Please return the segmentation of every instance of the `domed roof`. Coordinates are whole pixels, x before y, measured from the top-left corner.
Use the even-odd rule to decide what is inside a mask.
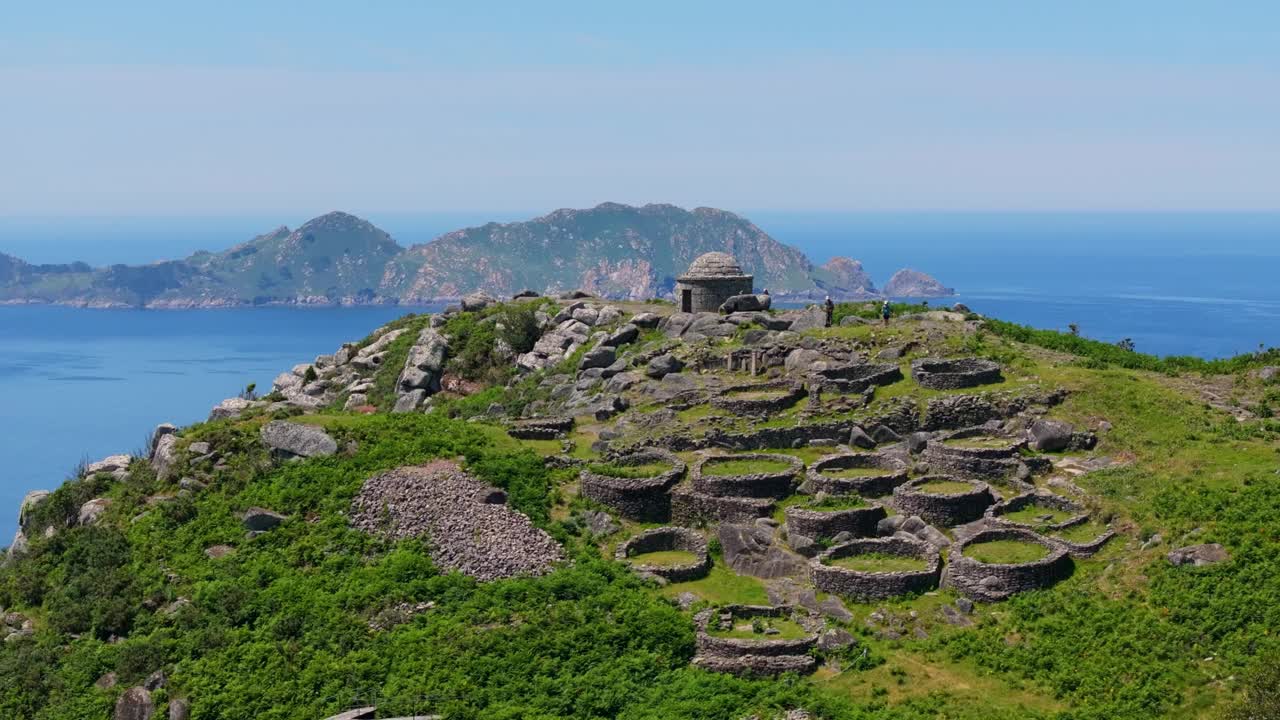
[[[686,272],[685,277],[697,278],[702,277],[746,277],[734,257],[724,252],[708,252],[695,259]]]

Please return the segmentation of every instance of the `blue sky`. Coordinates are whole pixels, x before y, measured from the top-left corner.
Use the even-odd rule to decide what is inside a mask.
[[[1280,7],[1274,3],[1106,2],[1047,3],[663,2],[310,2],[301,3],[7,2],[0,23],[0,215],[311,213],[336,208],[363,211],[541,210],[610,200],[780,210],[1280,209]]]

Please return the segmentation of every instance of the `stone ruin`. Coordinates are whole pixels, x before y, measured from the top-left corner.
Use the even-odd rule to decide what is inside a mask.
[[[995,497],[990,486],[985,482],[948,476],[925,476],[906,482],[893,490],[893,505],[903,514],[916,515],[933,524],[950,527],[967,523],[982,518],[987,508],[995,503]],[[926,484],[939,481],[960,483],[970,486],[969,490],[953,493],[936,493],[921,489]]]
[[[949,584],[971,600],[986,602],[1000,601],[1020,592],[1047,587],[1069,576],[1073,569],[1073,562],[1065,548],[1031,531],[1018,528],[994,528],[979,532],[963,540],[952,549],[947,570]],[[1009,540],[1037,545],[1045,548],[1047,555],[1039,560],[1021,563],[985,563],[964,554],[967,548],[987,542]]]
[[[671,487],[685,475],[686,464],[670,451],[654,448],[627,454],[615,458],[611,464],[623,467],[657,463],[667,465],[670,469],[656,475],[636,478],[611,476],[585,468],[580,471],[580,491],[583,496],[613,509],[627,519],[646,522],[665,522],[671,518]]]
[[[470,476],[452,462],[436,461],[423,466],[397,468],[366,480],[353,502],[350,523],[354,528],[392,540],[414,537],[429,538],[431,557],[444,570],[456,570],[482,581],[525,575],[543,575],[564,559],[562,548],[546,532],[534,526],[527,516],[507,506],[505,493]]]
[[[912,376],[922,387],[938,390],[959,389],[1002,382],[1001,367],[993,361],[975,358],[948,359],[926,358],[912,361]]]
[[[938,587],[942,571],[942,559],[938,548],[923,542],[895,536],[885,538],[853,540],[833,547],[814,558],[810,564],[811,579],[818,590],[861,600],[876,600],[929,591]],[[867,554],[882,554],[919,559],[927,564],[926,569],[915,571],[860,571],[828,564],[833,560]]]
[[[908,481],[908,463],[899,457],[885,453],[862,453],[846,452],[822,457],[810,466],[803,490],[810,493],[823,492],[838,494],[854,493],[874,497],[891,494],[895,488]],[[840,477],[826,474],[826,472],[853,469],[882,471],[881,473],[852,477]]]
[[[680,550],[693,554],[695,558],[691,563],[676,565],[664,565],[631,563],[632,568],[640,574],[658,576],[669,582],[680,582],[698,579],[707,575],[711,567],[707,541],[699,532],[681,527],[661,527],[647,530],[621,543],[615,552],[616,559],[626,563],[631,556],[662,551]]]
[[[803,463],[793,456],[765,454],[707,455],[694,465],[689,483],[676,486],[671,497],[672,519],[679,524],[698,525],[710,522],[748,522],[771,515],[776,500],[792,494],[796,480],[803,470]],[[712,475],[705,472],[707,466],[734,460],[784,462],[789,466],[782,471],[736,475]]]
[[[697,653],[692,661],[696,667],[743,676],[770,676],[791,672],[808,673],[816,667],[816,660],[811,652],[816,648],[818,640],[816,629],[810,634],[798,639],[768,639],[767,634],[759,638],[736,638],[715,636],[714,631],[732,629],[737,620],[780,618],[792,619],[802,625],[813,623],[810,618],[800,617],[798,612],[789,607],[742,605],[730,605],[716,609],[710,608],[697,613],[694,618]]]

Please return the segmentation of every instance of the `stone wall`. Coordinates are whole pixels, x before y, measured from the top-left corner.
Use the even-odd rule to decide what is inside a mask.
[[[896,364],[850,363],[824,368],[814,373],[816,378],[822,385],[825,390],[847,393],[859,393],[874,385],[888,385],[903,379],[902,372]]]
[[[1069,576],[1074,568],[1071,558],[1063,547],[1027,530],[1012,528],[1001,528],[982,531],[964,540],[952,548],[947,582],[968,598],[976,601],[991,602],[1003,600],[1017,593],[1049,586]],[[1040,544],[1050,551],[1045,558],[1034,562],[1014,564],[986,564],[965,556],[964,550],[972,545],[997,540],[1015,540]]]
[[[673,489],[670,496],[670,513],[671,521],[679,525],[698,526],[714,522],[749,523],[756,519],[772,515],[774,507],[774,500],[765,498],[735,497],[721,497],[698,492],[688,485],[682,484]]]
[[[855,422],[851,420],[786,427],[765,428],[747,433],[729,433],[715,429],[708,431],[705,437],[705,445],[745,450],[755,450],[773,448],[802,447],[815,440],[832,440],[838,442],[846,441]]]
[[[690,290],[691,306],[687,308],[681,307],[682,311],[695,313],[708,312],[718,313],[721,305],[732,296],[753,294],[753,278],[749,276],[730,276],[717,278],[689,278],[676,284],[675,295],[679,304],[684,290]]]
[[[1026,445],[1025,440],[1010,440],[1008,445],[993,448],[981,447],[966,447],[946,444],[946,440],[975,437],[975,431],[961,431],[938,439],[931,439],[926,446],[923,456],[933,472],[952,474],[965,477],[984,478],[1003,478],[1014,474],[1023,463],[1020,450]]]
[[[810,672],[816,667],[816,658],[811,654],[817,645],[818,635],[814,633],[799,639],[777,640],[716,637],[709,633],[711,625],[726,616],[732,619],[747,619],[755,617],[782,617],[793,616],[793,610],[788,607],[734,605],[703,610],[694,616],[697,653],[693,661],[693,665],[709,670],[747,676],[756,675],[776,675],[788,672]]]
[[[810,564],[812,581],[818,590],[861,600],[876,600],[929,591],[938,586],[942,569],[942,561],[938,549],[926,543],[898,537],[855,540],[833,547],[815,558]],[[825,564],[824,562],[851,556],[875,553],[918,558],[926,561],[929,566],[923,571],[862,572]]]
[[[668,451],[655,448],[640,451],[614,459],[611,463],[619,465],[638,465],[656,462],[671,464],[671,469],[659,475],[642,478],[621,478],[596,473],[584,468],[580,473],[581,495],[616,510],[621,515],[629,519],[645,522],[666,522],[671,516],[671,505],[670,488],[685,474],[686,466],[678,457]]]
[[[1067,498],[1048,492],[1027,492],[994,505],[986,509],[986,516],[1002,525],[1035,531],[1042,526],[1050,530],[1063,530],[1088,521],[1089,514],[1083,506]],[[1033,505],[1037,505],[1062,511],[1072,513],[1071,517],[1061,522],[1050,524],[1018,522],[1005,517],[1009,513],[1016,512]]]
[[[740,415],[757,415],[781,412],[793,406],[807,395],[803,384],[787,382],[767,383],[739,385],[728,388],[721,393],[711,398],[710,403],[714,407]],[[771,397],[757,398],[734,397],[739,391],[776,391],[776,395]]]
[[[741,454],[737,455],[717,455],[704,457],[695,464],[692,473],[692,484],[695,491],[706,495],[761,498],[781,498],[792,494],[796,479],[803,471],[803,463],[795,456],[767,454]],[[713,475],[706,472],[708,467],[713,467],[717,464],[732,461],[771,461],[788,463],[789,467],[782,471],[736,475]]]
[[[895,488],[908,480],[908,467],[905,461],[884,453],[842,453],[823,457],[811,465],[807,473],[807,490],[815,493],[820,491],[835,494],[855,493],[872,497],[876,497],[891,494]],[[832,477],[823,473],[830,469],[844,469],[849,468],[875,468],[884,470],[884,475],[846,478]]]
[[[912,376],[920,386],[932,389],[957,389],[1001,382],[1003,379],[1000,366],[992,361],[976,358],[949,359],[923,358],[912,362]]]
[[[875,536],[877,523],[887,515],[883,506],[877,503],[872,503],[865,507],[834,510],[823,510],[810,508],[803,506],[790,506],[785,509],[785,516],[788,534],[796,534],[811,538],[830,538],[841,532],[848,532],[857,537]]]
[[[662,551],[680,550],[692,553],[696,557],[695,561],[683,565],[665,566],[632,563],[634,571],[662,577],[671,582],[683,582],[698,579],[707,575],[711,567],[707,541],[700,533],[683,527],[661,527],[645,531],[620,544],[615,553],[616,560],[626,562],[630,556]]]
[[[983,518],[986,509],[996,501],[990,486],[983,482],[947,476],[927,476],[912,480],[894,489],[893,504],[902,515],[917,515],[931,524],[948,527],[952,527]],[[957,481],[972,485],[972,490],[955,494],[937,494],[922,492],[917,488],[931,481]]]
[[[541,418],[520,420],[513,423],[507,430],[508,435],[516,439],[533,440],[561,439],[574,428],[574,420],[571,416],[566,418]]]

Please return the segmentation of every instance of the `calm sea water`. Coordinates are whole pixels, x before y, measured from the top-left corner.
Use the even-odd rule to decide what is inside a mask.
[[[1280,342],[1280,214],[1055,215],[927,214],[814,215],[745,213],[776,238],[803,248],[817,263],[837,254],[861,259],[880,285],[896,269],[909,266],[928,272],[961,291],[959,298],[977,311],[1036,326],[1063,329],[1074,321],[1087,336],[1109,341],[1132,338],[1140,350],[1159,354],[1232,355]],[[6,459],[0,480],[0,545],[15,531],[18,503],[28,489],[57,487],[79,460],[139,449],[157,422],[189,423],[204,418],[212,405],[253,381],[265,389],[276,374],[334,348],[409,310],[396,308],[157,311],[82,310],[54,307],[0,307],[0,456]],[[0,250],[37,262],[144,262],[229,246],[283,221],[279,218],[217,218],[200,221],[181,219],[44,221],[0,219]],[[424,242],[445,231],[490,219],[486,214],[368,216],[404,244]],[[506,219],[531,215],[507,213],[493,217]]]

